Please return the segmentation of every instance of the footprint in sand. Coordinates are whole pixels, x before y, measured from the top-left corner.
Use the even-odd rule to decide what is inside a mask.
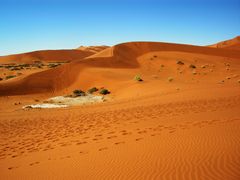
[[[140,134],[147,133],[147,131],[144,130],[142,131],[137,132]]]
[[[122,141],[120,142],[113,143],[116,145],[123,144],[126,142]]]
[[[19,167],[14,166],[16,167],[9,167],[8,170],[12,170],[17,168]]]
[[[100,148],[99,151],[107,150],[109,148],[106,147],[102,147],[104,148]]]
[[[37,162],[30,163],[29,165],[31,166],[41,163],[37,161]]]
[[[85,141],[81,142],[76,143],[76,145],[80,145],[88,143]]]
[[[116,136],[111,136],[107,137],[107,139],[110,139],[118,137]]]
[[[88,154],[90,152],[85,151],[81,151],[78,153],[83,154]]]
[[[114,134],[116,132],[113,131],[111,132],[107,133],[109,134]]]

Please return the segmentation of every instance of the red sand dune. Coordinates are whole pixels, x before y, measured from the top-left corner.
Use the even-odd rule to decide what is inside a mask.
[[[217,48],[154,42],[132,42],[120,44],[60,66],[56,68],[31,74],[21,79],[14,79],[0,82],[0,179],[8,180],[15,179],[34,179],[38,180],[45,179],[131,179],[144,180],[148,179],[175,180],[240,180],[240,110],[240,51],[227,48]],[[39,109],[23,110],[21,106],[42,102],[47,98],[57,95],[66,95],[76,89],[86,90],[94,86],[99,87],[105,87],[111,91],[110,100],[103,103],[59,109]],[[134,76],[139,74],[143,80],[142,82],[135,81]],[[177,64],[178,60],[185,64]],[[189,68],[190,64],[197,68]]]
[[[214,48],[196,46],[164,43],[144,42],[133,42],[131,43],[126,43],[117,45],[107,49],[99,53],[89,57],[85,59],[81,59],[77,61],[62,66],[57,68],[29,75],[25,78],[18,81],[11,81],[0,84],[0,95],[16,95],[47,92],[56,92],[66,88],[75,83],[80,87],[85,88],[91,82],[95,82],[99,75],[103,76],[102,75],[101,69],[111,68],[134,69],[142,69],[145,65],[142,66],[136,59],[145,54],[153,52],[157,52],[167,54],[172,52],[191,53],[194,55],[189,55],[197,58],[198,54],[209,56],[215,56],[227,58],[240,58],[240,53],[239,51],[224,49],[212,49]],[[182,59],[181,55],[177,55],[172,61],[173,65],[178,59]],[[92,68],[96,68],[100,69],[92,73],[87,71]],[[82,76],[79,78],[79,82],[77,81],[78,77],[83,72],[85,72],[86,76]],[[113,83],[119,83],[119,81],[114,82],[116,81],[109,76],[108,80],[113,81]],[[100,78],[98,83],[101,83],[101,81],[105,81]],[[209,64],[213,61],[209,60]],[[147,59],[143,61],[150,61]]]
[[[223,41],[213,45],[208,46],[210,47],[221,48],[232,49],[236,50],[240,50],[240,36],[238,36],[234,38],[229,40]]]
[[[0,56],[0,63],[34,63],[35,61],[60,62],[64,61],[65,62],[81,59],[90,55],[95,54],[89,51],[73,50],[43,50],[41,51],[36,51],[27,53],[11,55],[7,56]]]
[[[109,46],[106,46],[102,45],[104,46],[81,46],[78,48],[76,49],[78,50],[87,51],[95,53],[99,52],[105,49],[109,48]]]

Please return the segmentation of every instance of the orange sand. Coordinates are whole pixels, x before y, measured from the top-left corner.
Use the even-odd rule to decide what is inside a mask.
[[[108,48],[87,57],[80,57],[72,62],[53,69],[33,73],[21,79],[14,79],[0,83],[0,179],[134,179],[173,179],[190,180],[194,179],[205,180],[236,180],[240,178],[240,110],[240,51],[232,49],[205,47],[164,43],[139,42],[121,44]],[[86,90],[94,86],[99,87],[105,87],[111,91],[110,100],[100,104],[72,107],[64,109],[41,109],[21,110],[22,106],[35,103],[36,99],[41,102],[49,97],[68,94],[75,89]],[[136,82],[133,77],[139,73],[144,82]],[[184,65],[177,65],[178,60],[183,61]],[[196,65],[195,69],[189,68],[190,64]],[[172,82],[167,80],[172,77]]]

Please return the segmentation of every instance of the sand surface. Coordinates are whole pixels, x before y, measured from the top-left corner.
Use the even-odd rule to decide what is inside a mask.
[[[56,68],[30,74],[23,78],[0,83],[0,179],[37,179],[133,179],[212,180],[240,180],[240,76],[240,52],[237,50],[162,43],[134,42],[136,43],[126,43],[111,47],[82,59],[68,63]],[[67,95],[75,89],[81,89],[85,91],[94,86],[99,88],[104,87],[110,90],[111,94],[105,96],[111,100],[96,104],[55,109],[37,109],[23,110],[22,106],[30,104],[36,104],[54,96]],[[139,82],[133,79],[136,75],[140,75],[143,81]],[[196,68],[189,67],[192,63]],[[178,61],[184,62],[181,66]]]

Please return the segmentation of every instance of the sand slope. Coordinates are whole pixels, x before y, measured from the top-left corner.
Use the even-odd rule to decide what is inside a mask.
[[[9,95],[26,94],[46,92],[57,92],[66,88],[72,85],[73,87],[90,88],[90,82],[96,83],[102,86],[110,84],[113,86],[126,80],[126,78],[122,79],[123,76],[109,77],[111,69],[125,69],[127,72],[129,80],[133,78],[134,73],[146,67],[144,62],[142,66],[138,61],[138,58],[147,53],[155,53],[155,52],[167,54],[172,52],[191,53],[188,55],[194,63],[194,59],[199,55],[209,56],[210,58],[217,57],[224,59],[240,59],[240,51],[224,49],[215,49],[207,47],[201,47],[197,46],[163,43],[141,42],[134,42],[132,43],[128,43],[120,44],[102,51],[85,59],[73,62],[62,66],[58,68],[32,74],[19,81],[13,81],[0,84],[0,95]],[[181,59],[181,55],[177,55],[171,59],[170,64],[176,64],[177,59]],[[165,61],[161,58],[154,58],[165,63],[169,63],[169,61]],[[92,68],[96,68],[93,75],[90,71]],[[152,62],[148,58],[142,61],[145,62]],[[106,73],[109,78],[101,78]],[[133,69],[132,73],[126,69]],[[107,83],[101,81],[103,81],[110,81]],[[108,73],[106,68],[109,68]],[[117,77],[118,80],[114,78]]]
[[[99,52],[105,49],[109,48],[109,46],[106,46],[102,45],[104,46],[81,46],[78,48],[76,49],[78,50],[87,51],[95,53]]]
[[[85,179],[131,179],[144,180],[148,179],[175,180],[240,180],[240,110],[240,51],[228,49],[164,43],[142,42],[133,42],[116,45],[82,59],[61,66],[56,68],[32,74],[22,79],[15,79],[0,83],[0,178],[5,180],[20,179],[28,180],[33,179],[68,179],[72,180]],[[22,106],[41,102],[52,96],[69,94],[73,89],[81,89],[86,90],[92,86],[105,87],[110,90],[111,94],[106,96],[111,100],[104,103],[60,109],[41,109],[23,110]],[[142,77],[143,82],[136,82],[133,77],[138,74]],[[185,64],[177,64],[178,60]],[[192,69],[190,65],[197,67]]]
[[[240,36],[238,36],[232,39],[223,41],[213,45],[210,45],[210,47],[221,48],[231,49],[240,50]]]
[[[43,50],[41,51],[36,51],[27,53],[11,55],[7,56],[0,56],[0,63],[34,63],[35,61],[60,62],[65,61],[63,62],[76,60],[78,59],[81,59],[90,55],[94,54],[94,53],[89,51],[75,50]]]

